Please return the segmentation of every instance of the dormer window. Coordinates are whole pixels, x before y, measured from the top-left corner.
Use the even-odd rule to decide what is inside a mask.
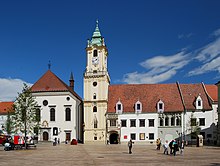
[[[137,113],[141,113],[142,111],[142,103],[139,101],[138,100],[135,104],[135,112]]]
[[[158,104],[157,102],[157,109],[158,113],[163,113],[164,111],[164,104],[162,100],[159,100]]]
[[[196,100],[196,109],[203,109],[203,104],[202,99],[199,95]]]
[[[123,111],[123,106],[121,102],[119,100],[116,104],[116,112],[117,114],[121,114]]]

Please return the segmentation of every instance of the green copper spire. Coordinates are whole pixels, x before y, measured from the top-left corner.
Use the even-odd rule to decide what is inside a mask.
[[[98,25],[98,20],[96,20],[96,27],[94,33],[93,31],[93,35],[91,41],[89,43],[90,47],[92,45],[102,46],[104,44],[103,39],[100,32]]]

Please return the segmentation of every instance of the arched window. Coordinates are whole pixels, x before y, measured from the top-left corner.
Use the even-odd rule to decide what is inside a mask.
[[[57,127],[53,127],[53,135],[58,135],[58,128]]]
[[[158,113],[163,113],[164,111],[164,104],[162,100],[159,100],[157,104],[157,109]]]
[[[93,108],[93,112],[97,112],[97,107],[95,105]]]
[[[56,109],[52,108],[50,110],[50,121],[55,121],[55,110]]]
[[[97,57],[98,55],[98,54],[97,50],[94,50],[93,53],[93,57]]]
[[[93,94],[93,99],[96,99],[96,93]]]
[[[160,126],[164,126],[164,122],[163,118],[160,118]]]
[[[71,121],[71,109],[70,108],[66,108],[65,113],[65,117],[66,121]]]
[[[41,112],[39,108],[37,108],[36,111],[36,121],[39,122],[41,121]]]
[[[166,117],[165,120],[165,126],[169,126],[169,117]]]
[[[199,95],[196,100],[196,109],[203,109],[203,102],[201,97]]]
[[[176,126],[181,126],[181,121],[180,117],[177,117],[176,120]]]
[[[138,100],[135,104],[135,112],[137,113],[141,113],[142,111],[142,103],[139,101]]]

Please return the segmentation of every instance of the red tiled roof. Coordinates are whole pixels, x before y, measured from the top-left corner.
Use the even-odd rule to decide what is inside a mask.
[[[7,114],[7,112],[12,110],[12,108],[13,102],[0,102],[0,114]]]
[[[203,109],[207,110],[211,110],[212,108],[208,100],[208,98],[206,94],[202,84],[180,84],[180,88],[182,93],[185,106],[186,110],[195,110],[196,108],[195,102],[198,96],[200,96],[202,98],[203,104]]]
[[[208,94],[214,102],[218,102],[218,87],[215,85],[205,85],[206,90]]]
[[[139,100],[142,104],[142,112],[157,112],[157,104],[160,99],[164,102],[164,111],[167,112],[182,112],[184,109],[181,98],[178,88],[177,84],[126,84],[124,85],[111,85],[109,86],[108,97],[108,107],[107,112],[112,113],[116,111],[115,108],[116,103],[120,100],[122,102],[123,106],[123,112],[134,112],[134,104]]]
[[[80,96],[78,96],[74,90],[67,85],[58,77],[50,70],[48,70],[35,84],[31,87],[31,91],[34,92],[50,92],[65,91],[69,91],[75,96],[79,99],[82,100]]]

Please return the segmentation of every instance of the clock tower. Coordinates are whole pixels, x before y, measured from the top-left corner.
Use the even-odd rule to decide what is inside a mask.
[[[104,41],[104,39],[101,35],[98,25],[98,21],[96,21],[96,26],[95,30],[91,39],[87,41],[86,54],[87,52],[87,63],[86,68],[84,74],[84,143],[93,142],[99,142],[106,143],[106,117],[105,117],[107,109],[108,93],[108,88],[110,81],[110,79],[107,68],[107,63],[108,51]]]

